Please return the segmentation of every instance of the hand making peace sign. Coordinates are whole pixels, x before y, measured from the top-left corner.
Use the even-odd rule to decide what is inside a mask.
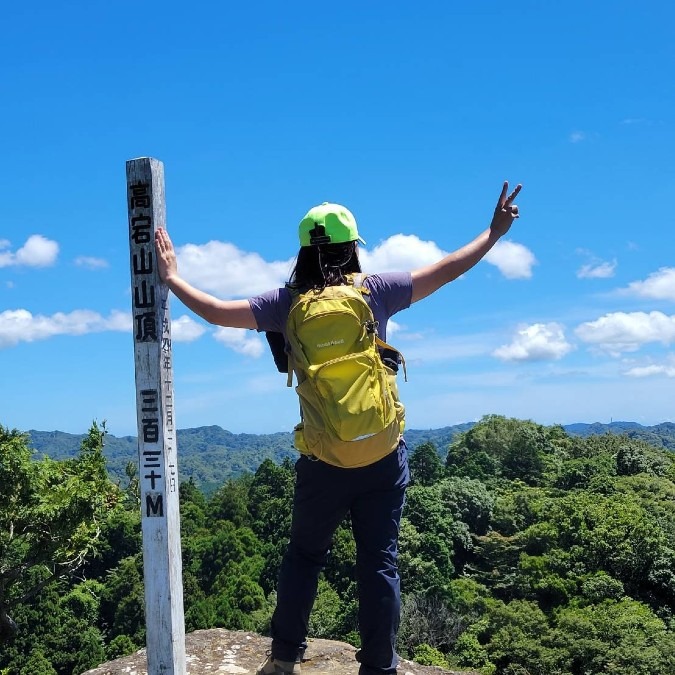
[[[521,184],[517,185],[510,195],[506,196],[508,191],[508,181],[505,181],[502,188],[495,210],[490,227],[497,235],[501,237],[509,230],[513,220],[519,217],[518,206],[512,203],[522,188]]]

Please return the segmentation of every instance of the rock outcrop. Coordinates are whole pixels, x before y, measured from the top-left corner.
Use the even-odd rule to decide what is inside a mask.
[[[252,675],[263,660],[270,644],[270,640],[254,633],[221,629],[198,630],[186,636],[186,653],[187,675]],[[353,646],[342,642],[316,639],[310,641],[302,667],[303,675],[358,675],[358,665],[354,657],[356,650]],[[132,655],[110,661],[82,675],[147,675],[146,651],[142,649]],[[399,675],[479,675],[473,671],[450,671],[430,666],[423,666],[403,660],[398,669]]]

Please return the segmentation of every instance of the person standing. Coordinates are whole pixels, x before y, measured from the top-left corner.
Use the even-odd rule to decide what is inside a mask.
[[[400,579],[397,566],[399,529],[409,475],[406,445],[402,435],[404,408],[397,400],[397,424],[370,439],[356,440],[347,454],[342,446],[322,448],[320,453],[302,438],[295,443],[301,453],[297,461],[290,539],[280,568],[276,605],[271,624],[272,649],[256,675],[299,675],[306,646],[309,618],[316,594],[319,576],[325,564],[335,529],[349,513],[356,545],[356,575],[359,604],[358,620],[361,645],[355,656],[360,663],[359,675],[395,675],[398,661],[396,643],[400,614]],[[188,308],[212,324],[281,334],[289,351],[286,329],[289,313],[299,293],[352,284],[361,271],[358,253],[360,238],[355,218],[347,208],[338,204],[324,203],[309,210],[299,225],[300,249],[288,285],[245,300],[221,300],[190,285],[179,275],[175,251],[167,230],[158,227],[155,237],[159,276]],[[436,292],[477,264],[520,216],[514,201],[521,189],[520,184],[508,195],[508,182],[504,182],[489,226],[472,241],[436,262],[414,271],[363,275],[363,294],[373,314],[378,336],[385,342],[389,317]],[[388,365],[395,371],[396,359]]]

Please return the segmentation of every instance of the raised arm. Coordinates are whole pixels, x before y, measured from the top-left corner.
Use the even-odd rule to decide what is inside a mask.
[[[522,187],[519,183],[507,198],[508,188],[508,182],[504,182],[494,213],[490,226],[472,241],[435,263],[413,271],[412,276],[412,302],[416,302],[428,296],[444,285],[457,278],[480,261],[495,244],[509,229],[514,219],[518,218],[518,205],[512,204]]]
[[[176,255],[172,242],[166,230],[162,228],[158,228],[155,234],[155,244],[157,255],[158,272],[161,279],[168,285],[170,289],[187,307],[210,323],[227,327],[257,329],[257,325],[248,300],[240,300],[224,301],[193,287],[178,274]]]

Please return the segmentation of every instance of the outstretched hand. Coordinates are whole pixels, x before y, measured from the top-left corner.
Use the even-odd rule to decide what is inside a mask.
[[[177,260],[173,244],[166,230],[160,227],[155,231],[155,245],[157,256],[157,269],[161,280],[165,283],[173,276],[177,276],[178,272],[177,265]]]
[[[519,183],[512,192],[507,197],[508,189],[508,182],[505,181],[500,194],[490,226],[491,230],[500,237],[507,233],[515,219],[519,218],[519,214],[518,205],[512,204],[523,186]]]

